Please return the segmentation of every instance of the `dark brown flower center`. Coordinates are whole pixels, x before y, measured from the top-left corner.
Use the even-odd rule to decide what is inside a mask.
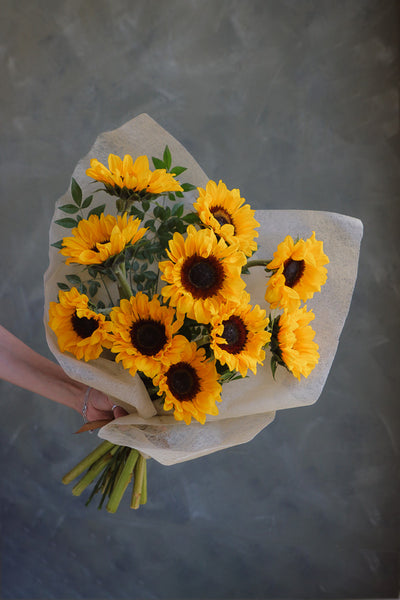
[[[239,354],[243,349],[245,347],[248,335],[248,331],[244,323],[240,317],[233,314],[228,320],[223,321],[224,330],[221,336],[226,340],[226,344],[218,344],[222,349],[232,354]]]
[[[200,383],[200,379],[195,369],[189,364],[185,362],[179,362],[179,363],[172,365],[167,372],[167,380],[168,386],[172,394],[180,401],[192,401],[201,389]]]
[[[97,244],[105,244],[110,242],[110,239],[106,239],[101,242],[98,242],[90,249],[95,252],[99,252],[99,249],[97,248]]]
[[[167,338],[164,324],[161,323],[152,319],[144,319],[136,322],[131,326],[130,334],[132,345],[142,354],[148,356],[153,356],[160,352],[167,342]]]
[[[222,265],[218,259],[211,255],[207,259],[196,254],[187,259],[183,265],[181,274],[182,284],[195,298],[207,298],[217,294],[222,287],[225,277],[225,273]]]
[[[84,317],[79,318],[76,313],[71,317],[71,321],[72,327],[76,334],[83,339],[90,337],[99,326],[97,319]]]
[[[220,206],[210,207],[210,211],[221,226],[225,224],[232,224],[233,226],[233,222],[231,216],[223,207]]]
[[[298,261],[290,258],[285,261],[284,265],[283,274],[285,278],[285,285],[292,288],[298,283],[302,276],[304,272],[305,268],[305,263],[303,259]]]

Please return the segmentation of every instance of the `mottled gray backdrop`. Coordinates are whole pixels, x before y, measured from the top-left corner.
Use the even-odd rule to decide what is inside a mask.
[[[320,400],[315,406],[282,412],[252,443],[173,467],[164,467],[152,461],[149,466],[150,502],[140,511],[131,511],[126,500],[115,517],[83,505],[59,479],[97,441],[88,435],[78,440],[71,434],[81,424],[78,414],[6,383],[1,386],[1,450],[3,462],[1,484],[1,597],[5,599],[363,598],[398,597],[399,417],[398,339],[399,335],[399,134],[398,127],[399,3],[391,0],[110,0],[2,0],[0,22],[1,88],[1,323],[35,349],[49,357],[42,326],[43,274],[47,266],[48,230],[55,200],[69,187],[71,171],[100,132],[114,128],[145,111],[184,144],[211,178],[222,178],[229,187],[237,187],[255,208],[301,208],[341,212],[362,219],[365,227],[358,282],[335,362]]]

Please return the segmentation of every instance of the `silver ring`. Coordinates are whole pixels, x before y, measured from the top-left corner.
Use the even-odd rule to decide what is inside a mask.
[[[88,423],[87,415],[88,403],[89,395],[92,389],[91,387],[87,387],[86,392],[85,390],[84,402],[83,406],[82,411],[83,420],[85,424]],[[91,434],[94,432],[91,430],[88,432]]]
[[[111,409],[113,411],[115,411],[113,410],[119,406],[116,404],[114,404]]]
[[[87,388],[85,392],[84,401],[83,405],[82,412],[83,419],[85,424],[88,422],[87,417],[88,401],[89,395],[92,389],[91,387],[87,387]]]

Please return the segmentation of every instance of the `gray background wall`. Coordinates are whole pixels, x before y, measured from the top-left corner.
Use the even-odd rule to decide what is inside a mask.
[[[3,462],[1,484],[1,597],[5,599],[270,598],[360,598],[397,597],[399,574],[399,476],[398,341],[399,327],[399,188],[398,73],[399,3],[389,0],[203,0],[126,0],[2,1],[0,22],[1,84],[1,323],[39,352],[48,356],[42,325],[42,277],[47,265],[48,229],[55,200],[68,188],[71,170],[101,132],[112,128],[145,111],[182,142],[209,175],[237,188],[255,208],[301,208],[341,212],[362,219],[365,227],[358,282],[335,362],[322,396],[315,406],[282,412],[252,443],[173,467],[150,463],[150,501],[140,512],[130,511],[125,502],[115,517],[84,506],[60,482],[61,477],[95,442],[89,435],[78,444],[72,433],[80,423],[78,414],[4,382],[1,387],[1,451]]]

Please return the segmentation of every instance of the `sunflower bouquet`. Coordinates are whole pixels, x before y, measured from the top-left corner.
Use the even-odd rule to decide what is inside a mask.
[[[59,202],[51,231],[50,266],[45,278],[46,302],[45,320],[49,345],[66,371],[75,378],[105,392],[130,414],[110,422],[87,423],[81,430],[98,429],[104,442],[64,477],[64,484],[82,476],[72,490],[77,496],[94,483],[88,502],[98,493],[110,512],[115,512],[128,485],[133,480],[131,507],[136,509],[147,500],[146,458],[152,457],[164,464],[174,464],[249,440],[274,419],[275,410],[316,401],[330,367],[351,296],[355,278],[356,254],[349,261],[349,283],[337,291],[335,283],[328,302],[316,304],[322,356],[310,323],[316,316],[305,304],[326,284],[328,259],[322,242],[299,215],[289,215],[276,231],[276,220],[253,210],[237,190],[207,179],[188,153],[144,114],[119,129],[123,143],[115,144],[115,135],[106,134],[77,168],[69,193]],[[333,215],[328,219],[310,219],[332,238],[330,229],[352,231],[345,248],[355,248],[361,237],[357,221],[339,228]],[[326,320],[333,298],[340,302],[335,325]],[[268,256],[259,247],[258,236],[268,240]],[[168,142],[158,157],[152,155],[162,140]],[[106,152],[118,146],[122,153]],[[315,367],[322,367],[312,381]],[[71,231],[56,239],[65,228]],[[193,183],[181,181],[191,175]],[[309,238],[298,233],[309,230]],[[146,155],[137,151],[145,146]]]

